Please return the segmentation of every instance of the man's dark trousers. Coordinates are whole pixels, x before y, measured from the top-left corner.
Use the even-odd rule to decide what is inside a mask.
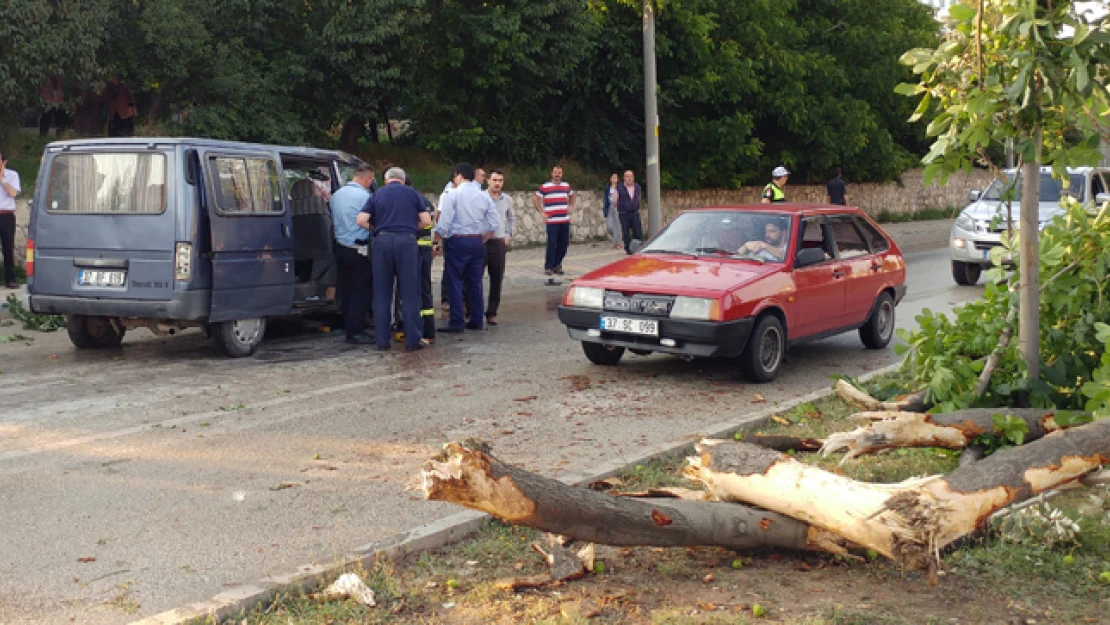
[[[365,320],[370,304],[372,273],[371,259],[358,253],[356,249],[338,244],[334,248],[338,266],[337,287],[337,294],[340,304],[340,312],[343,318],[346,335],[349,339],[365,330]],[[388,337],[388,323],[384,328]]]
[[[488,302],[485,313],[487,318],[497,315],[499,307],[506,264],[506,246],[504,240],[500,238],[493,238],[485,243],[485,263],[489,273],[490,287]]]
[[[4,283],[16,283],[14,248],[15,231],[16,221],[14,211],[2,211],[0,214],[0,247],[0,251],[3,255],[4,261]]]
[[[446,285],[450,309],[449,328],[460,329],[465,327],[463,300],[463,286],[465,281],[467,292],[467,300],[472,327],[482,327],[484,316],[483,287],[482,283],[485,259],[485,247],[480,236],[454,236],[451,240],[445,259],[447,271],[447,280]]]
[[[558,224],[547,224],[547,242],[545,264],[545,270],[552,270],[561,265],[566,255],[569,246],[570,232],[570,223],[560,223]]]
[[[415,235],[404,233],[381,232],[376,234],[373,247],[373,285],[375,325],[379,330],[376,334],[378,347],[386,348],[390,347],[390,318],[392,311],[393,284],[395,280],[402,305],[402,316],[407,348],[418,348],[422,334],[422,326],[419,313],[420,307],[419,252]]]
[[[447,266],[445,262],[442,272],[441,281],[441,302],[448,302],[447,287]],[[441,251],[446,261],[449,239],[443,239],[441,242]]]
[[[436,336],[436,328],[435,307],[432,284],[433,247],[422,244],[419,248],[420,260],[420,273],[421,307],[420,314],[423,324],[423,339],[434,340]]]
[[[633,212],[623,212],[619,214],[622,235],[626,252],[631,255],[631,242],[633,238],[642,242],[643,240],[642,224],[639,211]]]

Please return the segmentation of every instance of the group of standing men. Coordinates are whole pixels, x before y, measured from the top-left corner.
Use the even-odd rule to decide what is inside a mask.
[[[416,190],[402,168],[392,167],[385,172],[385,185],[374,190],[374,169],[366,163],[358,166],[351,181],[331,196],[330,205],[334,227],[338,268],[337,295],[348,344],[374,344],[383,352],[391,348],[390,317],[395,314],[403,333],[406,351],[416,351],[435,341],[436,332],[457,333],[467,329],[484,330],[486,322],[495,326],[505,265],[505,254],[513,229],[512,199],[501,191],[505,177],[501,170],[492,170],[489,191],[483,190],[472,165],[461,163],[456,165],[440,200],[439,218],[433,221],[434,205]],[[445,265],[442,295],[450,304],[450,321],[445,327],[436,328],[431,279],[433,258],[443,252]],[[482,277],[488,267],[491,278],[490,309],[484,307]],[[371,313],[376,332],[367,332],[365,318]]]

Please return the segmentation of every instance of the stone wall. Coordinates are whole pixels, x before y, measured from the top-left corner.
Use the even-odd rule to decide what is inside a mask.
[[[862,184],[848,183],[849,200],[875,217],[882,213],[902,214],[927,209],[944,209],[966,206],[970,190],[986,188],[990,174],[983,169],[951,176],[943,187],[936,184],[924,186],[921,169],[905,172],[900,182],[877,184]],[[664,223],[683,209],[717,205],[758,203],[762,186],[728,190],[669,191],[662,198]],[[602,191],[598,189],[581,189],[576,191],[576,204],[572,219],[572,240],[579,242],[607,236],[606,227],[602,212]],[[532,192],[512,192],[516,224],[513,245],[542,244],[547,240],[542,216],[532,205]],[[16,257],[19,264],[23,263],[29,214],[28,199],[17,199]],[[790,185],[786,188],[787,199],[798,202],[827,202],[824,185]],[[645,209],[642,218],[646,230],[647,218]],[[438,196],[428,196],[438,202]]]
[[[16,228],[14,249],[17,264],[22,266],[24,262],[26,253],[26,241],[27,237],[30,212],[29,205],[29,199],[25,198],[16,198]]]

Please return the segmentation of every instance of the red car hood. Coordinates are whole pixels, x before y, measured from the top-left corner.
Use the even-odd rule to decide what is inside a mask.
[[[728,292],[764,276],[780,271],[784,265],[777,263],[760,264],[756,262],[706,257],[696,259],[678,256],[635,254],[593,271],[574,281],[574,285],[600,287],[616,291],[686,295],[696,296]]]

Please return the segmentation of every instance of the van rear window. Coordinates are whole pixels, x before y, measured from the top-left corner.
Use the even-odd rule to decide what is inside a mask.
[[[100,153],[96,154],[61,154],[54,157],[51,167],[46,206],[47,212],[80,214],[107,213],[157,214],[165,211],[166,160],[164,155],[155,153]]]

